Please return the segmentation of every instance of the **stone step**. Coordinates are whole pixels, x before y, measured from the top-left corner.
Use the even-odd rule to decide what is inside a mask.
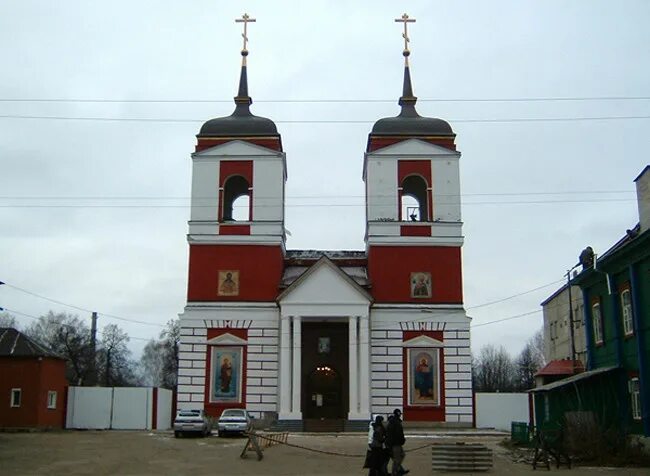
[[[493,466],[493,453],[490,449],[481,444],[468,444],[458,443],[456,444],[436,444],[432,445],[432,470],[436,471],[459,472],[468,472],[489,471]]]

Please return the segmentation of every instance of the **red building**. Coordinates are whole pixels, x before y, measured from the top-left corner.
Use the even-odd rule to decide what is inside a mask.
[[[65,359],[13,328],[0,328],[0,410],[0,428],[63,428],[65,413],[65,394],[68,383],[65,376]]]

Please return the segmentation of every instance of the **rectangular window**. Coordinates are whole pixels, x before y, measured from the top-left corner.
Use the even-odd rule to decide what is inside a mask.
[[[640,393],[639,378],[633,378],[629,380],[629,389],[631,401],[631,407],[632,415],[633,419],[637,420],[641,420],[641,410]]]
[[[13,388],[12,390],[11,388],[10,406],[13,407],[20,407],[21,405],[21,393],[22,393],[21,389],[17,388]]]
[[[57,392],[55,391],[48,391],[47,408],[50,409],[56,409]]]
[[[633,321],[633,315],[631,298],[631,294],[629,289],[624,289],[621,294],[621,303],[622,317],[625,337],[634,334]]]
[[[600,303],[595,303],[592,307],[592,319],[594,338],[594,342],[597,344],[602,344],[603,342],[602,321],[600,309]]]

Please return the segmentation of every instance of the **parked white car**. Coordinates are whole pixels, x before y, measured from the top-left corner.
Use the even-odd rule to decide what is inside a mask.
[[[176,438],[184,434],[190,433],[199,434],[206,436],[210,434],[212,429],[212,421],[210,417],[202,410],[178,410],[174,423],[174,434]]]
[[[219,436],[223,436],[228,433],[242,433],[247,431],[251,426],[251,417],[245,409],[225,409],[222,413],[217,423]]]

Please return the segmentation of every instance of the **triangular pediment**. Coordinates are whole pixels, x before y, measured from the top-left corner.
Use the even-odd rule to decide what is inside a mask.
[[[276,156],[277,157],[282,156],[281,152],[242,140],[233,140],[228,142],[211,147],[200,151],[193,154],[193,157],[210,157],[217,156],[221,158],[225,156],[234,157]]]
[[[367,305],[373,300],[365,289],[360,286],[327,257],[323,256],[320,260],[313,265],[289,286],[278,298],[279,304],[333,304],[337,305],[346,304],[352,305],[359,304]]]
[[[247,340],[241,338],[229,333],[225,333],[208,340],[205,344],[212,345],[247,345]]]
[[[445,347],[443,342],[433,338],[426,335],[419,335],[402,343],[402,347],[432,347],[436,348]]]
[[[433,144],[417,139],[408,139],[382,148],[372,152],[372,155],[382,155],[391,156],[395,155],[404,156],[452,156],[459,157],[460,153],[438,145]]]

